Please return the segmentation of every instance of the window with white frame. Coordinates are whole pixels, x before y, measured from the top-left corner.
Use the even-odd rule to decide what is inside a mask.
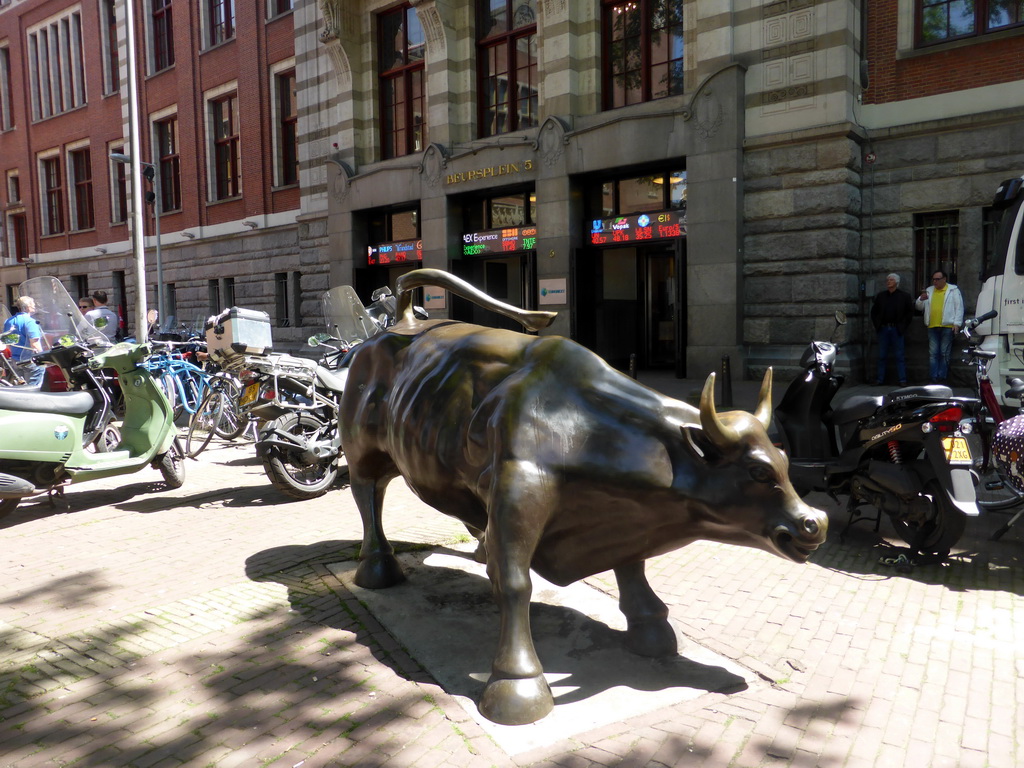
[[[205,31],[204,38],[205,46],[209,48],[223,43],[235,37],[235,0],[201,0],[202,20]]]
[[[214,201],[234,198],[241,194],[240,148],[240,135],[237,86],[233,83],[221,87],[214,92],[207,94],[207,129],[209,153],[209,178],[210,200]]]
[[[19,174],[17,170],[9,170],[6,175],[7,205],[13,205],[22,202],[20,179]]]
[[[109,163],[111,223],[123,223],[127,221],[128,215],[128,184],[127,180],[128,168],[127,164],[110,159]],[[124,154],[126,147],[121,144],[111,144],[108,148],[108,157],[112,154]]]
[[[33,119],[40,120],[78,108],[86,104],[85,68],[82,41],[81,9],[77,6],[27,30],[27,64]]]
[[[119,88],[120,82],[119,63],[117,43],[117,24],[115,10],[115,0],[100,0],[100,28],[103,68],[103,94],[110,94],[116,92]]]
[[[38,160],[42,234],[47,235],[60,234],[64,232],[64,187],[60,156],[58,152],[45,156],[40,156]]]
[[[175,211],[181,209],[180,173],[177,113],[172,113],[153,120],[153,130],[154,162],[159,164],[159,171],[161,212]]]
[[[6,42],[0,45],[0,132],[13,128],[14,124],[12,109],[12,95],[11,62],[9,46]]]
[[[294,7],[294,0],[268,0],[268,16],[272,18],[292,11]]]
[[[175,63],[173,27],[172,0],[151,0],[149,19],[151,46],[150,64],[152,74],[161,71],[171,66]]]
[[[94,214],[93,189],[91,165],[91,154],[88,146],[82,146],[68,150],[67,164],[69,176],[68,182],[70,197],[71,229],[75,231],[91,229],[95,227]]]
[[[274,125],[273,130],[275,165],[275,182],[277,186],[286,186],[298,183],[297,122],[298,124],[296,86],[294,61],[279,63],[272,72]]]

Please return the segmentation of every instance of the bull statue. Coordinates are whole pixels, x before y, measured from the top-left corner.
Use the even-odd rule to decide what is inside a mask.
[[[352,490],[365,529],[354,582],[363,588],[380,589],[405,579],[381,524],[386,485],[399,474],[423,502],[463,522],[481,540],[477,556],[485,562],[501,617],[498,646],[478,710],[491,721],[510,725],[531,723],[547,715],[555,704],[533,644],[530,626],[531,570],[562,586],[606,570],[614,571],[627,624],[626,642],[630,650],[649,657],[677,654],[677,638],[668,620],[668,610],[645,579],[645,560],[701,539],[759,548],[801,563],[826,539],[827,516],[799,499],[788,478],[787,460],[767,436],[771,407],[771,370],[764,378],[756,411],[715,413],[713,372],[706,381],[698,409],[658,393],[615,370],[588,349],[563,337],[531,335],[443,319],[419,320],[412,311],[411,289],[435,285],[520,321],[530,331],[549,325],[556,313],[524,311],[496,301],[445,271],[421,268],[398,279],[399,322],[355,348],[341,405],[340,422]]]

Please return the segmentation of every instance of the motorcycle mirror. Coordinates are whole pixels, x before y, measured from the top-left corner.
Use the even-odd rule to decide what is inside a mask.
[[[835,320],[837,325],[845,325],[847,321],[846,313],[838,309],[835,313]]]
[[[59,346],[67,348],[75,344],[75,338],[70,335],[62,335],[57,339],[57,343]]]
[[[147,314],[147,322],[151,325],[156,323],[158,319],[158,311],[155,309],[150,309]]]
[[[318,333],[313,335],[308,338],[307,342],[309,346],[316,347],[331,338],[329,334],[323,333]]]
[[[382,297],[388,296],[392,295],[390,288],[388,286],[385,286],[375,289],[371,295],[371,301],[376,301]]]

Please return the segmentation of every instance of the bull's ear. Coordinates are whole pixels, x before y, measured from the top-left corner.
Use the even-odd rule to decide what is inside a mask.
[[[680,426],[681,436],[692,452],[702,459],[709,462],[715,462],[722,456],[721,452],[699,426]]]

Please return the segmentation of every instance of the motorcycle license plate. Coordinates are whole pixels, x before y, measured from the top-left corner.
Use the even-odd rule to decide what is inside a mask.
[[[250,404],[256,400],[259,390],[259,383],[254,383],[246,386],[244,389],[239,401],[240,406],[245,406]]]
[[[962,437],[944,437],[942,441],[948,463],[952,465],[970,465],[972,461],[969,447],[966,439]]]

